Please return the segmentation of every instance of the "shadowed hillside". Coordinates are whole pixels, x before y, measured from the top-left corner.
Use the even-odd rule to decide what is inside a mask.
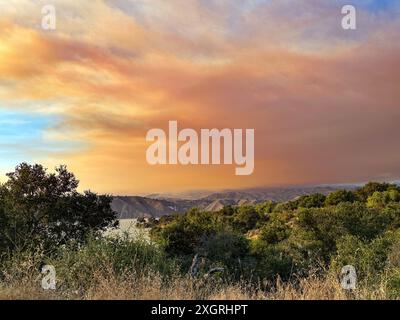
[[[295,199],[297,197],[316,193],[327,194],[342,188],[344,186],[307,186],[303,187],[262,188],[239,190],[228,190],[219,192],[211,193],[206,196],[202,196],[207,192],[200,192],[197,199],[192,192],[187,198],[185,194],[180,194],[181,198],[177,198],[172,195],[163,195],[159,194],[146,197],[134,196],[119,196],[115,197],[112,203],[112,209],[118,213],[119,219],[131,219],[143,217],[151,218],[149,217],[158,218],[167,215],[179,213],[183,213],[192,208],[196,207],[208,211],[216,212],[228,205],[238,205],[255,204],[269,200],[279,202],[283,202]],[[356,186],[346,186],[347,189],[354,189]]]

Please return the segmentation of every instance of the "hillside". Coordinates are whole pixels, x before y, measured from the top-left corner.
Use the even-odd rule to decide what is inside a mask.
[[[172,195],[165,195],[159,194],[146,197],[136,196],[118,196],[114,198],[111,206],[119,215],[119,219],[130,219],[142,217],[151,217],[158,218],[162,216],[179,213],[183,213],[189,209],[195,207],[214,212],[219,210],[228,205],[238,205],[253,204],[269,200],[280,202],[292,200],[299,196],[316,193],[327,194],[336,190],[344,188],[344,186],[336,186],[310,186],[298,187],[264,188],[237,190],[229,190],[211,193],[205,192],[198,194],[200,195],[209,194],[206,196],[201,196],[198,198],[193,197],[193,193],[188,197],[184,194],[180,194],[181,198],[176,198]],[[356,186],[346,186],[345,189],[354,189]]]

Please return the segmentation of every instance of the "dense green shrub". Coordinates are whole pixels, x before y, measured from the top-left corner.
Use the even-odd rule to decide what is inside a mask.
[[[239,230],[244,233],[255,228],[257,224],[261,219],[261,216],[254,206],[253,206],[245,205],[247,206],[242,206],[237,209],[237,211],[234,216],[233,220],[233,224],[236,229]]]
[[[206,271],[217,266],[223,268],[225,273],[233,277],[240,277],[247,270],[244,270],[248,267],[247,263],[249,256],[249,240],[244,237],[244,236],[237,233],[229,232],[219,232],[205,237],[196,251],[200,254],[200,256],[205,258],[206,265],[204,267]]]
[[[358,188],[355,192],[355,194],[359,201],[366,202],[368,198],[368,197],[372,196],[375,192],[383,192],[391,190],[395,190],[400,191],[400,189],[397,185],[393,184],[386,183],[370,182],[363,186],[364,187]]]
[[[302,196],[297,200],[298,208],[319,208],[324,206],[327,197],[326,196],[322,194],[317,193],[315,194]]]
[[[276,244],[281,242],[289,237],[291,229],[287,226],[287,221],[284,214],[278,214],[274,213],[270,218],[268,222],[264,224],[264,225],[260,230],[260,240],[264,241],[269,244]]]
[[[326,198],[325,203],[326,206],[335,206],[341,203],[343,203],[347,202],[352,203],[356,201],[357,199],[356,195],[351,191],[345,190],[339,190],[329,194]]]
[[[382,275],[388,265],[388,258],[395,243],[400,240],[400,234],[398,233],[389,232],[384,235],[376,238],[370,241],[363,241],[356,237],[348,235],[339,240],[337,253],[331,264],[337,268],[347,265],[353,265],[357,271],[359,279],[368,278],[375,278]]]
[[[255,205],[255,210],[262,216],[268,215],[269,214],[273,212],[277,204],[278,203],[276,203],[272,201],[266,201],[259,204]]]
[[[73,249],[66,247],[61,249],[56,257],[48,260],[47,262],[55,266],[59,278],[65,286],[76,288],[92,285],[88,283],[89,275],[111,273],[122,278],[132,275],[139,276],[144,275],[150,272],[157,273],[166,277],[170,276],[180,268],[176,261],[166,256],[163,250],[143,239],[132,240],[127,237],[120,237],[118,238],[91,238],[82,246],[78,249]]]
[[[271,245],[263,241],[254,241],[252,245],[252,253],[255,258],[253,261],[254,265],[252,266],[253,270],[252,275],[253,279],[264,280],[274,280],[278,275],[281,279],[285,280],[289,278],[293,272],[295,267],[294,263],[293,258],[287,250],[285,250],[284,246],[276,245]]]
[[[395,203],[400,201],[400,193],[397,189],[392,189],[392,190],[381,192],[375,192],[370,196],[368,197],[367,202],[367,206],[373,208],[383,209],[387,206],[392,203]]]

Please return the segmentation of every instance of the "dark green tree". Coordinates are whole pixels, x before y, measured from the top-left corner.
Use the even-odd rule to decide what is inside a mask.
[[[73,174],[64,166],[57,167],[54,173],[48,173],[42,165],[30,165],[25,162],[16,167],[15,171],[7,174],[8,180],[0,186],[0,243],[2,249],[17,250],[23,250],[33,246],[41,245],[47,249],[73,241],[82,242],[89,233],[96,233],[117,225],[116,214],[110,206],[112,200],[111,196],[100,195],[87,191],[82,194],[77,192],[78,181]]]

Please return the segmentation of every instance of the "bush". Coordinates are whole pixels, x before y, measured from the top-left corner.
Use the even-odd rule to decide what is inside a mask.
[[[275,214],[271,216],[269,221],[261,228],[260,233],[260,239],[270,244],[276,244],[281,242],[288,238],[290,234],[290,228],[286,225],[287,221],[283,220],[283,214]]]
[[[339,190],[329,194],[326,198],[325,203],[326,206],[335,206],[341,203],[345,203],[347,202],[352,203],[356,201],[356,196],[353,192],[345,190]]]
[[[265,202],[258,204],[255,206],[255,210],[262,216],[268,215],[269,214],[273,212],[277,204],[275,202],[271,201],[265,201]]]
[[[371,182],[363,186],[364,187],[358,188],[355,192],[355,193],[359,201],[366,202],[368,198],[374,194],[376,192],[383,192],[391,190],[395,190],[400,191],[399,187],[394,184],[385,183]]]
[[[371,241],[363,241],[354,236],[346,236],[339,240],[337,246],[338,248],[336,257],[333,259],[332,264],[338,271],[345,265],[352,265],[356,268],[358,279],[366,279],[370,281],[379,278],[384,273],[387,266],[388,257],[390,254],[394,244],[400,240],[399,234],[390,232]]]
[[[257,224],[261,219],[261,216],[259,212],[257,212],[256,208],[253,206],[245,205],[247,206],[242,206],[238,208],[236,213],[235,214],[233,220],[233,224],[236,229],[244,233],[255,228]]]
[[[193,209],[183,215],[176,215],[170,220],[164,220],[164,223],[157,224],[151,231],[152,239],[161,245],[165,249],[168,254],[177,255],[193,255],[203,239],[208,236],[225,229],[224,225],[220,220],[221,216],[215,213],[209,212],[203,212],[197,209]]]
[[[94,281],[92,275],[103,275],[112,274],[122,280],[131,276],[140,277],[150,273],[158,274],[164,277],[172,276],[175,272],[179,271],[179,266],[175,260],[167,257],[161,249],[153,244],[141,239],[133,240],[126,237],[121,237],[117,238],[90,238],[87,243],[77,250],[66,247],[60,250],[59,254],[48,262],[56,267],[58,277],[63,287],[76,290],[87,288],[92,285],[91,281]]]
[[[374,192],[373,195],[369,196],[367,202],[367,206],[371,208],[375,208],[382,209],[389,205],[391,203],[395,203],[400,201],[400,192],[397,190],[393,189],[388,191],[382,192]]]
[[[297,200],[298,206],[298,208],[319,208],[325,206],[326,196],[322,194],[317,193],[315,194],[302,196]]]
[[[382,234],[391,228],[393,221],[392,217],[385,212],[374,209],[368,208],[364,205],[360,203],[342,203],[336,207],[332,207],[317,209],[306,209],[299,212],[297,224],[299,228],[304,230],[312,239],[321,241],[324,244],[326,252],[335,252],[335,244],[337,240],[346,235],[352,235],[364,240],[370,240]]]
[[[201,256],[207,258],[210,267],[220,266],[224,268],[225,272],[228,276],[239,276],[243,274],[244,264],[249,255],[249,241],[243,236],[239,234],[230,232],[220,232],[204,238],[200,246],[197,251]]]
[[[285,280],[289,279],[295,270],[294,267],[294,262],[290,254],[281,247],[280,246],[270,245],[265,242],[261,241],[254,241],[252,247],[252,253],[255,258],[253,264],[254,262],[253,271],[253,280],[266,280],[271,281],[278,278]]]

